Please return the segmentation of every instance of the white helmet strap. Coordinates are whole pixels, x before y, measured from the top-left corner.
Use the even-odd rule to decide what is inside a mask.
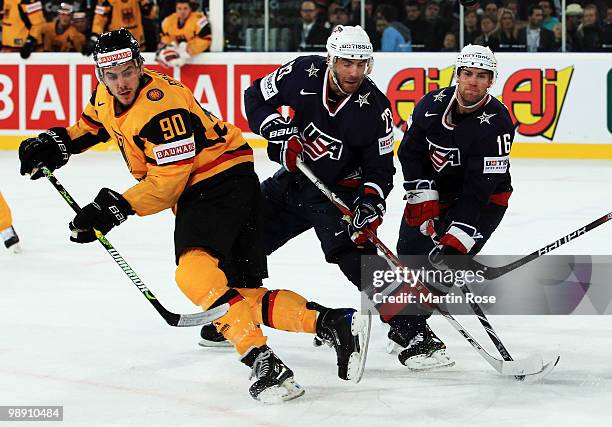
[[[341,94],[345,96],[349,94],[343,90],[338,80],[336,71],[334,65],[336,58],[334,58],[330,60],[330,66],[329,64],[330,73],[332,80],[334,84],[338,89],[341,93]]]

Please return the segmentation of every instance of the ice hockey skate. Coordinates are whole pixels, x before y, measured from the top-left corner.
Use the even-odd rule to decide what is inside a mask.
[[[4,241],[5,247],[10,251],[16,254],[22,251],[19,241],[20,242],[19,238],[12,226],[0,231],[0,235]]]
[[[402,326],[395,325],[391,327],[388,335],[389,339],[387,350],[390,354],[398,354],[399,361],[405,366],[414,371],[421,371],[453,366],[456,363],[446,355],[446,345],[438,338],[424,321],[419,321],[415,324],[403,323]]]
[[[341,379],[359,382],[362,378],[366,360],[371,326],[371,316],[362,315],[352,308],[330,309],[321,306],[315,303],[309,303],[310,307],[320,312],[317,321],[315,343],[318,347],[324,343],[335,348],[337,356],[338,375]]]
[[[286,366],[272,351],[270,348],[264,345],[258,348],[253,348],[240,360],[252,369],[250,379],[255,377],[256,381],[250,386],[249,391],[252,397],[257,400],[267,404],[280,403],[284,401],[292,400],[303,395],[305,391],[299,384],[295,382],[293,371]]]

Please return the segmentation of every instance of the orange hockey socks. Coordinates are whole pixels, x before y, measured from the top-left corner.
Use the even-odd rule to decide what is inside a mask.
[[[266,339],[253,316],[250,306],[243,296],[237,291],[228,287],[226,275],[218,268],[218,260],[202,249],[191,249],[181,255],[176,273],[176,280],[180,289],[194,304],[199,305],[205,310],[229,302],[230,307],[227,313],[213,322],[218,331],[235,346],[236,350],[242,355],[251,347],[259,347],[266,344]]]

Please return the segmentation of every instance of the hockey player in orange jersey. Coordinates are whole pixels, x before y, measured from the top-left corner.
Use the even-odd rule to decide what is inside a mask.
[[[211,42],[211,32],[207,16],[202,12],[192,10],[191,2],[188,0],[178,0],[176,3],[176,12],[170,15],[163,20],[161,25],[162,29],[162,35],[159,47],[156,56],[156,60],[167,67],[184,65],[187,59],[209,49]]]
[[[152,0],[97,0],[92,25],[92,33],[89,39],[82,49],[82,53],[87,56],[92,54],[97,41],[100,34],[109,31],[125,28],[134,36],[142,46],[145,40],[142,20],[143,16],[152,19],[157,16],[157,8]]]
[[[0,237],[2,237],[5,247],[14,253],[18,253],[22,251],[19,242],[19,238],[16,233],[12,224],[12,218],[11,211],[1,192],[0,193]]]
[[[338,375],[344,379],[358,379],[363,369],[369,331],[369,319],[352,309],[327,309],[288,290],[268,290],[262,286],[262,279],[267,277],[266,259],[261,246],[259,209],[261,198],[259,181],[254,169],[252,151],[238,128],[217,118],[201,107],[189,89],[170,77],[143,68],[139,44],[127,30],[121,29],[100,36],[94,51],[97,75],[100,81],[78,122],[67,129],[56,127],[24,141],[20,146],[21,173],[36,179],[41,176],[40,163],[54,170],[65,165],[72,154],[81,153],[93,145],[116,140],[131,173],[139,182],[122,193],[105,188],[70,222],[71,240],[80,243],[96,241],[94,228],[105,234],[133,215],[146,216],[172,207],[176,215],[174,235],[177,285],[191,301],[205,310],[226,303],[231,304],[228,312],[214,322],[215,327],[236,349],[256,380],[250,387],[250,393],[256,400],[281,401],[299,397],[305,391],[293,380],[293,372],[268,348],[260,324],[288,331],[315,333],[321,338],[334,343],[338,362]]]
[[[68,3],[61,3],[56,20],[43,24],[42,33],[43,47],[45,52],[80,52],[85,42],[85,36],[76,29],[71,23],[74,7]]]
[[[2,31],[2,51],[9,52],[15,52],[19,51],[22,58],[27,59],[41,42],[41,34],[42,26],[45,22],[42,10],[42,5],[40,1],[36,0],[4,0],[0,5],[4,4],[3,10]]]

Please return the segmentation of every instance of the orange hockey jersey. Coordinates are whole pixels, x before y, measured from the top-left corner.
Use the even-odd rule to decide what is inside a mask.
[[[45,22],[42,10],[42,5],[40,1],[28,0],[4,0],[2,27],[2,46],[9,48],[19,48],[23,46],[29,35],[35,38],[41,44],[41,34],[42,26]]]
[[[178,14],[174,13],[166,17],[162,22],[162,32],[161,41],[164,45],[173,43],[177,45],[183,41],[187,42],[191,55],[198,54],[205,51],[210,47],[211,41],[211,32],[207,17],[203,12],[192,12],[181,26],[178,18]]]
[[[123,195],[138,215],[149,215],[174,206],[185,188],[241,163],[253,162],[253,152],[243,137],[240,129],[231,124],[222,121],[200,106],[190,90],[177,81],[163,74],[145,69],[140,89],[132,106],[119,115],[115,114],[114,99],[104,84],[99,83],[81,117],[76,124],[67,129],[72,140],[70,151],[76,154],[96,144],[113,139],[117,142],[130,171],[139,183],[127,190]]]
[[[144,31],[142,21],[143,16],[149,18],[154,18],[157,10],[149,0],[98,0],[96,5],[92,27],[92,32],[99,35],[105,32],[116,30],[122,28],[126,28],[136,39],[142,46],[144,43]]]
[[[42,38],[44,51],[49,52],[80,52],[85,42],[85,36],[77,30],[74,26],[70,25],[62,34],[57,34],[57,22],[53,21],[44,24],[42,28]]]

